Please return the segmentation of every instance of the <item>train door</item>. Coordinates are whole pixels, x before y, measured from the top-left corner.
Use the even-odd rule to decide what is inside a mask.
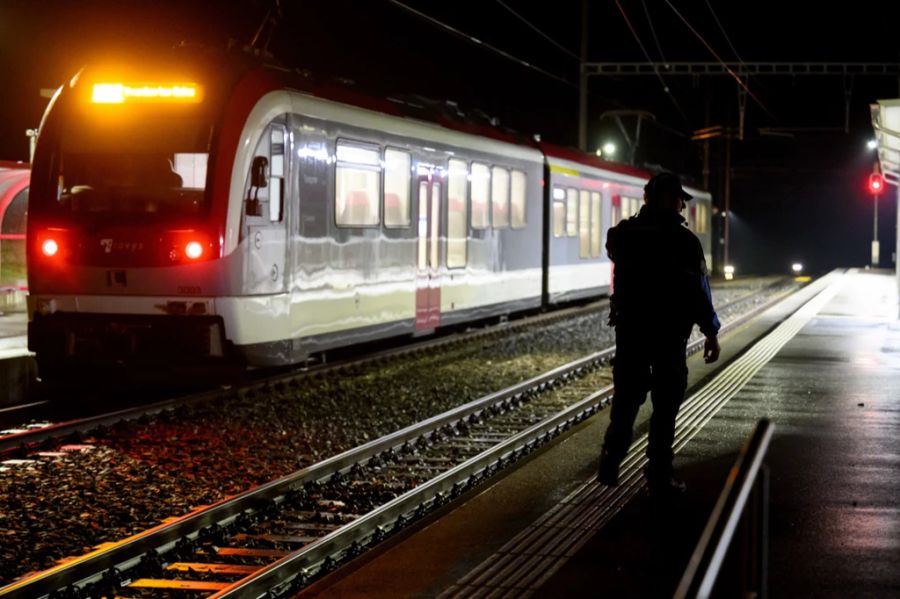
[[[247,194],[245,216],[246,220],[249,256],[245,277],[248,292],[252,294],[265,293],[279,293],[285,290],[285,265],[287,244],[285,199],[286,193],[287,148],[288,144],[286,128],[278,123],[273,123],[266,129],[254,155],[249,190]]]
[[[431,175],[419,175],[417,188],[418,224],[416,295],[416,315],[415,328],[417,332],[432,330],[440,325],[440,266],[439,262],[440,209],[442,183],[433,179]]]

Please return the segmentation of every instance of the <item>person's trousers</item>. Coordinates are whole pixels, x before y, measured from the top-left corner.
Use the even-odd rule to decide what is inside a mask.
[[[666,477],[672,475],[673,448],[675,420],[687,386],[686,346],[687,338],[677,334],[670,334],[641,330],[630,330],[619,325],[616,332],[616,353],[613,363],[614,392],[609,426],[606,432],[603,449],[605,459],[611,459],[617,464],[623,460],[632,441],[633,426],[640,407],[650,392],[653,409],[650,421],[647,478]]]

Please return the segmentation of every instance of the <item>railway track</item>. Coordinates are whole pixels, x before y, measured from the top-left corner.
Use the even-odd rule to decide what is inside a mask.
[[[94,431],[125,421],[152,416],[178,408],[215,400],[220,398],[266,392],[271,388],[281,385],[297,385],[308,377],[338,374],[343,371],[362,368],[372,364],[386,364],[392,361],[492,339],[506,337],[528,328],[543,326],[601,311],[608,305],[608,300],[504,322],[501,326],[469,330],[404,346],[332,363],[326,363],[285,373],[275,374],[237,388],[226,387],[127,408],[106,413],[57,422],[44,418],[0,429],[0,460],[22,458],[55,440],[69,439],[77,444],[81,437],[91,435]],[[767,290],[783,284],[784,280],[779,279],[759,289],[755,289],[721,306],[720,312],[752,300]],[[6,412],[12,412],[16,408],[8,408]]]
[[[232,597],[279,596],[290,593],[476,485],[603,407],[613,395],[608,375],[600,369],[614,353],[614,347],[570,363],[519,384],[468,403],[264,485],[225,500],[0,589],[0,595],[12,597],[90,597],[112,595],[123,597],[158,597],[186,591],[199,596]],[[726,324],[725,329],[733,328],[775,302],[779,297]],[[689,353],[703,347],[701,338],[689,344]]]
[[[584,305],[503,322],[498,326],[471,329],[403,346],[331,363],[326,362],[285,373],[274,374],[237,388],[225,387],[101,414],[59,422],[54,422],[44,419],[0,430],[0,458],[21,457],[50,441],[78,434],[89,434],[96,429],[113,425],[120,422],[154,415],[184,406],[201,403],[233,395],[263,393],[273,386],[298,384],[308,377],[337,374],[345,370],[361,368],[371,364],[381,364],[407,357],[422,355],[488,339],[508,336],[524,329],[544,325],[596,312],[608,306],[608,299]]]

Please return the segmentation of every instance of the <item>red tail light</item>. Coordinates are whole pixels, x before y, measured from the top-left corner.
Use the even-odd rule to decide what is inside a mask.
[[[70,231],[60,228],[37,229],[34,250],[37,254],[37,258],[46,260],[48,264],[53,263],[57,263],[61,264],[68,261],[71,257],[72,247]]]
[[[203,254],[204,249],[202,244],[197,241],[191,241],[186,244],[185,249],[185,254],[188,259],[192,260],[196,260],[200,258]]]
[[[170,263],[200,262],[214,258],[216,253],[216,245],[212,236],[204,231],[191,229],[171,230],[166,233],[169,243],[167,244]]]
[[[56,255],[59,250],[59,246],[57,242],[53,239],[45,239],[41,245],[41,251],[44,255],[48,257],[52,257]]]

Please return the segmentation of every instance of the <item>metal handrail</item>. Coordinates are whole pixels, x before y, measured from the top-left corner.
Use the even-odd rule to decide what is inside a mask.
[[[747,508],[753,510],[746,514],[750,519],[744,539],[750,554],[745,554],[744,569],[744,586],[746,590],[753,590],[755,597],[764,598],[766,594],[768,515],[768,471],[763,462],[775,426],[767,419],[762,419],[742,449],[738,458],[730,471],[726,482],[674,595],[675,599],[694,598],[705,598],[710,596],[739,523]]]

